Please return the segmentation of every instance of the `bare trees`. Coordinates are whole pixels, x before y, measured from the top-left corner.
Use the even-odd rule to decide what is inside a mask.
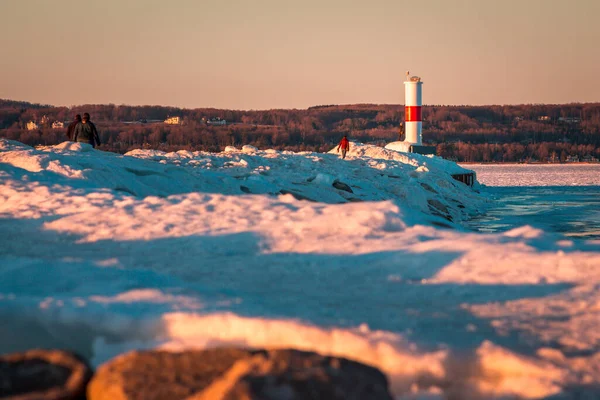
[[[50,121],[70,121],[74,113],[90,112],[98,126],[104,149],[121,152],[141,146],[166,150],[219,150],[228,145],[240,146],[248,143],[263,148],[322,150],[333,146],[345,133],[355,140],[380,144],[397,139],[398,125],[403,119],[403,107],[399,105],[371,105],[367,104],[322,106],[301,110],[273,110],[251,111],[208,109],[184,109],[156,106],[87,105],[72,108],[56,107],[0,100],[0,136],[22,141],[28,144],[53,144],[64,140],[64,133],[43,126],[33,131],[25,130],[28,121],[40,121],[45,114]],[[424,142],[438,146],[438,154],[466,161],[498,162],[534,159],[542,161],[551,158],[554,153],[557,159],[572,155],[597,157],[600,146],[600,104],[490,106],[424,106]],[[171,126],[161,123],[167,115],[179,115],[185,124]],[[201,120],[217,117],[226,120],[225,126],[209,126]]]

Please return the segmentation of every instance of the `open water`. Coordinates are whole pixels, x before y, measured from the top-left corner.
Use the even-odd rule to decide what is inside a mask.
[[[486,214],[468,222],[471,227],[482,232],[499,232],[525,225],[530,225],[548,232],[556,232],[571,238],[600,239],[600,164],[544,165],[485,165],[477,164],[464,167],[474,170],[480,183],[484,185],[480,190],[494,201]]]

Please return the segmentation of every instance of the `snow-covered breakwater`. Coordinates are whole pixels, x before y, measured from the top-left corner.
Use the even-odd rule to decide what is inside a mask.
[[[393,200],[403,207],[410,208],[425,214],[433,214],[457,222],[481,211],[482,199],[465,186],[451,179],[451,174],[466,170],[456,164],[437,157],[426,157],[416,154],[405,154],[371,145],[353,143],[347,162],[340,160],[334,149],[328,154],[307,152],[301,153],[270,150],[262,151],[248,145],[240,149],[228,146],[223,153],[216,153],[180,151],[172,153],[150,150],[135,150],[125,154],[137,158],[157,161],[162,164],[192,167],[191,172],[202,179],[209,170],[232,179],[225,180],[230,194],[238,192],[267,195],[292,194],[295,198],[335,204],[348,202]]]
[[[158,347],[176,349],[234,344],[258,347],[291,347],[355,359],[376,366],[389,375],[397,398],[493,397],[514,396],[537,398],[562,393],[568,397],[593,391],[600,380],[599,323],[600,244],[593,241],[572,241],[525,226],[500,234],[477,234],[460,229],[460,222],[485,207],[485,201],[467,187],[451,179],[443,160],[357,145],[345,160],[326,154],[227,149],[223,154],[137,151],[125,157],[70,143],[38,150],[13,142],[0,141],[0,316],[9,329],[0,330],[0,351],[13,351],[35,346],[73,347],[98,363],[131,348]]]

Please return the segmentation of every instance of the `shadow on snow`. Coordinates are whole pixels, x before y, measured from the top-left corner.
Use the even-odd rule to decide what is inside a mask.
[[[133,321],[159,318],[162,313],[174,311],[173,305],[139,302],[128,304],[114,303],[86,308],[89,319],[68,318],[68,312],[57,308],[41,309],[40,304],[48,298],[67,304],[78,299],[89,301],[90,296],[114,296],[134,289],[157,289],[170,295],[194,298],[203,304],[201,310],[178,305],[176,311],[206,312],[232,311],[240,316],[297,319],[324,327],[356,327],[365,323],[373,330],[385,330],[403,334],[422,348],[431,350],[442,346],[461,351],[475,348],[486,339],[521,353],[530,354],[539,346],[512,336],[499,336],[486,320],[476,318],[460,305],[506,301],[551,295],[568,288],[566,284],[517,285],[427,284],[426,280],[460,256],[458,252],[413,253],[401,251],[376,252],[357,255],[336,254],[266,253],[261,250],[261,237],[249,232],[217,236],[190,236],[149,240],[78,242],[80,237],[42,229],[47,218],[35,219],[0,219],[0,230],[7,238],[0,246],[0,295],[0,315],[5,323],[0,330],[0,353],[29,347],[50,346],[75,349],[89,356],[93,339],[103,335],[114,341],[124,340],[102,325],[118,323],[120,316]]]

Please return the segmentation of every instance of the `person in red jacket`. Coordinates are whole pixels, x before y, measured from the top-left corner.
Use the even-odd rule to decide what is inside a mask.
[[[342,158],[345,159],[346,154],[350,147],[349,142],[346,135],[345,134],[338,145],[337,150],[338,154],[341,147],[342,150]]]

